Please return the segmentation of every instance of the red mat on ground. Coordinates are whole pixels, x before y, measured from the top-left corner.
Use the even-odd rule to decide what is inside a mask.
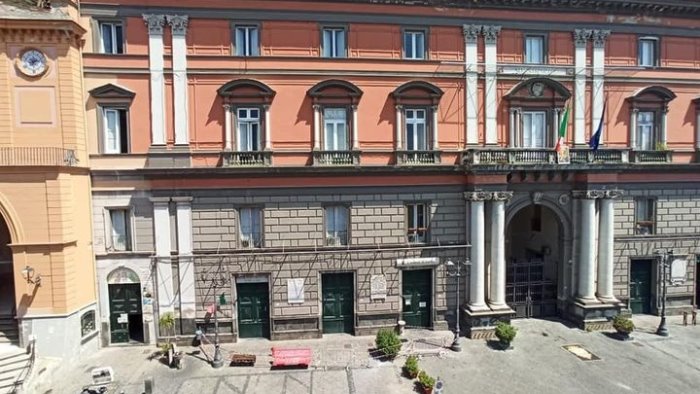
[[[312,350],[309,348],[287,348],[287,349],[272,347],[272,354],[273,360],[272,367],[289,366],[304,366],[308,367],[311,363],[312,359]]]

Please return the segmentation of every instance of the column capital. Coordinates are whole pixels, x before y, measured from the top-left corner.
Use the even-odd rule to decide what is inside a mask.
[[[465,192],[464,195],[465,200],[474,201],[482,201],[491,200],[493,196],[492,192],[479,191],[476,191],[472,192]]]
[[[173,36],[177,35],[182,36],[186,35],[187,28],[188,24],[188,15],[168,15],[166,16],[168,24],[171,26]]]
[[[592,30],[588,29],[575,29],[573,33],[574,39],[576,45],[586,45],[587,41],[591,38],[592,32]]]
[[[226,103],[222,105],[224,106],[223,107],[225,111],[229,111],[231,110],[233,106],[231,104],[227,103]]]
[[[484,40],[485,44],[495,44],[500,33],[501,29],[501,25],[483,25],[482,28],[482,33],[484,36]]]
[[[262,107],[265,112],[269,111],[269,110],[271,106],[270,104],[263,104]]]
[[[164,15],[152,14],[143,14],[143,18],[146,24],[148,29],[149,35],[158,34],[163,35],[163,28],[165,24],[165,19]]]
[[[476,43],[478,39],[479,34],[481,33],[482,27],[481,25],[468,25],[464,24],[463,27],[463,32],[465,43]]]
[[[506,202],[512,199],[514,193],[511,191],[498,191],[492,193],[492,198],[490,198],[494,201],[501,201]]]
[[[321,105],[319,104],[313,104],[312,107],[314,111],[319,111],[321,109]]]
[[[401,104],[396,104],[395,106],[396,110],[403,110],[403,105]]]
[[[172,197],[171,199],[179,205],[181,204],[190,203],[193,201],[193,197],[191,196],[179,196],[177,197]]]
[[[356,104],[352,104],[350,107],[353,112],[356,112],[358,108],[358,105]]]
[[[605,43],[607,39],[610,35],[611,34],[610,30],[593,30],[591,34],[593,42],[593,46],[596,47],[600,48],[604,47]]]
[[[621,190],[606,190],[605,193],[604,198],[611,199],[615,199],[619,198],[624,195],[624,192]]]
[[[572,194],[573,198],[582,199],[597,199],[604,198],[606,194],[606,190],[579,190],[577,191],[572,191]]]
[[[149,199],[154,205],[167,204],[170,202],[171,198],[169,197],[150,197]]]

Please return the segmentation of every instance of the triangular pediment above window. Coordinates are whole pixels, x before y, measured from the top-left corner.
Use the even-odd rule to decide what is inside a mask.
[[[93,98],[102,99],[116,99],[126,99],[130,100],[134,98],[135,93],[125,88],[112,84],[106,84],[99,87],[93,89],[88,92]]]

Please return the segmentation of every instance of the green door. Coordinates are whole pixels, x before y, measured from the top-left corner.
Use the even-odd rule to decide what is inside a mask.
[[[142,312],[141,299],[141,291],[140,284],[112,284],[108,285],[110,312],[110,321],[111,343],[124,343],[129,342],[130,338],[129,315],[136,315],[140,318]],[[137,336],[140,333],[133,333]]]
[[[343,273],[341,274],[326,274],[322,275],[322,311],[323,333],[348,333],[352,334],[354,331],[354,298],[353,273]]]
[[[630,307],[633,314],[647,314],[651,313],[651,308],[652,294],[651,290],[652,278],[652,260],[634,260],[631,262],[630,283]]]
[[[252,338],[269,337],[269,298],[268,283],[237,283],[238,307],[238,313],[239,335],[242,338]]]
[[[432,279],[432,274],[431,270],[404,270],[402,273],[402,295],[403,301],[402,318],[406,323],[406,327],[431,327],[431,311],[432,289],[431,283]]]

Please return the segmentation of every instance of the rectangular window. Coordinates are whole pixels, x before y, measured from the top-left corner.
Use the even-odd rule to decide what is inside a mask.
[[[406,149],[409,151],[424,151],[428,149],[428,139],[426,115],[427,114],[425,109],[404,109],[406,137]]]
[[[406,220],[407,226],[407,241],[410,243],[423,243],[427,242],[428,228],[428,220],[427,216],[428,212],[428,204],[418,203],[420,204],[410,204],[406,205],[406,212],[407,216]]]
[[[346,55],[346,32],[344,28],[340,27],[324,27],[322,30],[322,57],[329,58],[344,58]]]
[[[109,209],[110,244],[107,247],[108,251],[115,252],[131,251],[132,249],[130,225],[130,213],[129,209],[120,208],[118,209]]]
[[[348,127],[347,122],[347,110],[344,108],[324,108],[323,112],[324,122],[324,149],[327,151],[348,151],[348,136],[347,131]]]
[[[262,218],[262,210],[259,208],[241,208],[239,211],[240,239],[240,246],[243,248],[258,248],[262,247],[262,228],[261,224]]]
[[[652,111],[640,111],[637,115],[637,142],[639,150],[655,150],[657,140],[655,130],[655,113]]]
[[[247,26],[235,26],[235,56],[259,56],[259,30],[257,26],[253,25]]]
[[[539,35],[525,35],[525,63],[530,64],[545,64],[545,36]]]
[[[333,246],[348,245],[348,213],[349,209],[345,206],[329,206],[324,209],[325,223],[325,234],[326,238],[325,243],[326,246]]]
[[[639,66],[648,67],[655,67],[659,65],[659,52],[658,54],[659,43],[658,39],[654,37],[644,37],[639,39],[638,54],[638,62]]]
[[[545,111],[524,111],[522,114],[523,147],[528,148],[543,148],[547,146],[546,129],[546,120],[547,116]]]
[[[117,22],[99,22],[100,36],[100,52],[107,54],[120,54],[124,53],[123,49],[123,27],[121,23]]]
[[[252,152],[260,150],[260,108],[237,108],[237,119],[238,151],[243,152]]]
[[[636,235],[644,235],[655,234],[655,218],[656,214],[655,210],[656,200],[649,198],[639,198],[634,200],[635,208],[635,213]]]
[[[423,31],[406,30],[403,34],[403,52],[405,59],[409,59],[418,60],[425,59],[425,32]]]
[[[103,141],[103,153],[108,154],[120,154],[129,153],[128,128],[128,110],[121,108],[116,108],[102,107],[103,119],[102,123],[103,133],[102,137]]]

